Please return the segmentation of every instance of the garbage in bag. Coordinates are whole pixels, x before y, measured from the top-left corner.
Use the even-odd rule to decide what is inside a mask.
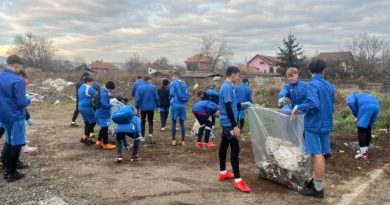
[[[260,177],[265,178],[297,190],[300,190],[312,173],[311,166],[311,160],[310,156],[304,153],[304,140],[303,136],[304,128],[304,115],[299,114],[296,120],[290,121],[290,115],[281,110],[261,107],[251,107],[249,110],[249,122],[253,152]]]
[[[111,116],[109,126],[109,133],[114,139],[115,137],[115,133],[114,135],[116,128],[117,124],[112,120],[112,115],[120,108],[126,105],[124,105],[124,104],[115,98],[111,98],[113,99],[110,99],[110,103],[112,106],[110,112],[111,112]]]

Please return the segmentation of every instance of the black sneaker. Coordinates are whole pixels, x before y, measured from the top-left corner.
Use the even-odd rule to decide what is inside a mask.
[[[304,188],[298,192],[301,193],[299,194],[310,197],[321,198],[321,199],[324,198],[324,193],[323,189],[319,191],[317,191],[314,187],[314,186],[312,187],[308,187]]]
[[[25,169],[29,167],[27,166],[29,165],[25,164],[19,160],[18,161],[16,167],[18,169]]]
[[[9,173],[9,174],[4,176],[4,179],[8,182],[13,182],[21,179],[25,177],[25,174],[17,172],[13,173],[14,174]]]
[[[332,158],[332,154],[328,153],[327,153],[323,154],[323,155],[326,161],[327,160],[329,159]]]
[[[314,187],[314,178],[309,179],[311,180],[306,180],[303,186],[305,188],[309,188]]]
[[[78,124],[75,122],[71,122],[70,125],[72,127],[78,127]]]
[[[80,143],[84,143],[86,145],[91,145],[92,144],[89,139],[85,139],[81,138],[80,141]]]
[[[137,161],[141,160],[141,157],[138,155],[132,155],[130,159],[130,161]]]

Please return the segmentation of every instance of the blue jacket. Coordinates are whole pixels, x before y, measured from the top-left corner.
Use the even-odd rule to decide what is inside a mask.
[[[227,113],[225,106],[225,103],[231,102],[232,109],[234,114],[234,119],[238,119],[237,99],[235,94],[233,84],[225,80],[223,84],[221,86],[219,96],[220,118],[220,122],[221,126],[228,127],[232,126],[233,125],[230,120]]]
[[[92,87],[87,85],[88,84],[84,84],[79,88],[78,93],[79,102],[78,104],[78,108],[92,108],[92,97],[96,92]]]
[[[111,115],[110,112],[110,110],[112,106],[109,101],[110,101],[110,96],[109,92],[106,88],[102,88],[100,91],[100,99],[99,99],[101,107],[97,109],[95,113],[97,118],[102,119],[109,119]]]
[[[333,117],[335,97],[335,91],[333,85],[324,79],[323,75],[320,74],[312,75],[311,82],[307,84],[306,101],[302,104],[298,104],[298,110],[306,113],[304,122],[305,130],[316,133],[320,133],[329,132],[333,130]]]
[[[218,105],[215,103],[211,101],[207,100],[202,100],[196,103],[192,106],[192,111],[195,112],[202,113],[206,116],[209,117],[215,114],[219,109]]]
[[[373,104],[379,108],[380,108],[380,106],[379,102],[375,96],[365,93],[355,93],[346,97],[346,103],[350,108],[352,112],[352,114],[356,117],[358,116],[359,108],[366,104]]]
[[[159,99],[156,88],[152,83],[148,82],[145,82],[137,88],[135,99],[135,105],[137,109],[141,109],[143,111],[151,111],[157,108],[159,103]]]
[[[179,83],[184,83],[182,82],[186,83],[185,82],[179,79],[177,80],[175,80],[170,83],[170,91],[169,95],[171,99],[171,104],[177,103],[180,104],[186,104],[186,103],[179,101],[176,93],[177,92],[177,88],[179,85]]]
[[[202,98],[202,100],[209,100],[217,104],[219,103],[219,93],[215,90],[210,90],[212,89],[208,90],[204,93],[204,94]]]
[[[296,106],[294,105],[303,104],[306,100],[306,87],[308,83],[304,81],[298,80],[297,82],[293,84],[289,83],[283,86],[283,87],[279,93],[278,95],[278,99],[282,98],[287,97],[290,99],[290,103],[288,105],[290,109],[292,109]]]
[[[135,115],[134,117],[133,115],[131,122],[128,124],[118,124],[116,128],[116,133],[122,132],[131,133],[140,134],[141,130],[141,122],[139,117]]]
[[[31,103],[26,97],[26,92],[25,81],[20,77],[12,70],[7,68],[0,74],[0,122],[6,123],[10,123],[16,120],[26,119],[25,118],[26,113],[25,108]]]
[[[248,85],[244,83],[242,83],[236,87],[235,90],[236,97],[237,101],[237,103],[250,102],[252,103],[253,102],[252,97],[252,91]]]
[[[131,90],[131,94],[134,98],[136,96],[136,92],[138,87],[144,83],[145,82],[141,79],[140,79],[136,80],[136,81],[133,85],[132,89]]]

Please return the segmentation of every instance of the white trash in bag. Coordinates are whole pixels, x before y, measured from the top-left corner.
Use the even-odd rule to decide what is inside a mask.
[[[277,109],[266,108],[262,107],[251,107],[249,110],[249,122],[252,146],[257,168],[258,168],[260,177],[265,178],[297,190],[301,189],[308,178],[311,177],[311,161],[310,156],[304,153],[304,140],[303,136],[304,128],[304,115],[298,115],[297,119],[292,121],[290,120],[290,116]]]

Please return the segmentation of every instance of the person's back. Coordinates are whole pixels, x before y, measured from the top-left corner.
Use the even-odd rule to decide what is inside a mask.
[[[144,81],[143,81],[141,76],[137,76],[137,80],[136,81],[133,85],[132,90],[131,88],[131,93],[132,97],[135,97],[136,93],[137,90],[139,86],[143,84]]]
[[[96,108],[96,114],[98,118],[109,118],[110,116],[110,109],[112,106],[111,107],[109,100],[110,102],[110,97],[108,89],[104,88],[103,88],[99,91],[100,95],[99,98],[100,104],[99,102],[100,106],[97,110]]]
[[[158,91],[159,100],[159,104],[160,108],[169,108],[170,106],[169,94],[169,90],[167,86],[162,86]]]
[[[194,113],[198,113],[201,115],[203,115],[208,118],[209,117],[215,114],[218,110],[219,109],[217,104],[211,101],[207,100],[202,100],[196,103],[192,106],[192,110]]]
[[[354,93],[353,95],[356,99],[359,107],[363,106],[365,104],[371,103],[375,104],[379,104],[379,102],[376,97],[370,94],[366,93]]]
[[[244,83],[240,83],[235,89],[235,94],[237,99],[237,103],[250,102],[252,103],[252,92],[248,85]]]
[[[181,92],[180,89],[181,86],[187,86],[186,82],[180,79],[175,79],[177,80],[172,81],[170,87],[170,94],[169,94],[171,98],[171,102],[172,104],[176,103],[177,104],[182,104],[184,105],[188,102],[186,101],[182,101],[184,100],[180,99],[180,93],[178,92]],[[183,84],[185,85],[182,85]]]
[[[80,107],[87,108],[92,108],[92,95],[96,93],[96,91],[90,86],[86,84],[84,84],[79,88],[78,93],[79,101],[78,105],[79,109]]]
[[[156,109],[159,101],[156,88],[152,83],[148,82],[144,82],[142,85],[137,88],[138,89],[136,93],[136,107],[139,108],[144,111],[150,111]]]

